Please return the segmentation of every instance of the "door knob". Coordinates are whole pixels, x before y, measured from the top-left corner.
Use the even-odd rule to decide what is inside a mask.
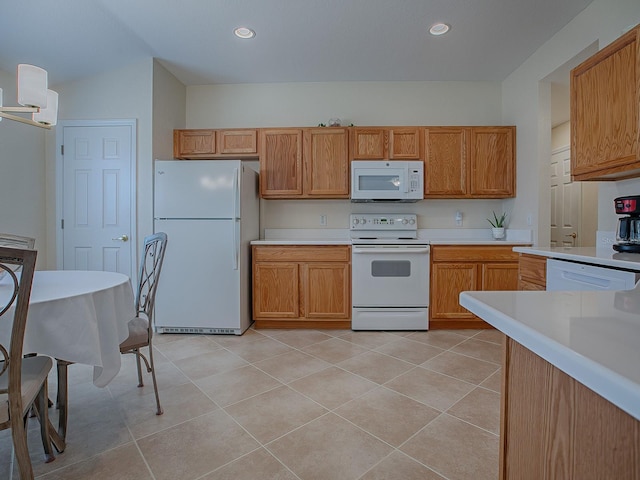
[[[575,232],[570,233],[572,234],[567,234],[564,236],[568,236],[573,238],[574,239],[578,238],[577,237],[577,233]]]
[[[119,237],[113,238],[111,239],[115,241],[120,241],[127,242],[129,238],[126,234],[123,235]]]

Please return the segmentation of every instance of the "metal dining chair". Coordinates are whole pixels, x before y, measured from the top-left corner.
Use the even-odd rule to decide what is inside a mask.
[[[53,363],[51,358],[43,356],[33,356],[23,357],[23,344],[37,252],[31,249],[0,247],[0,268],[9,278],[3,279],[4,299],[0,305],[0,322],[11,322],[10,339],[3,338],[0,342],[0,430],[11,429],[13,444],[21,479],[33,479],[34,475],[27,444],[26,422],[30,410],[34,407],[40,423],[40,430],[45,453],[45,461],[49,462],[54,460],[49,428],[48,405],[48,386],[47,379]],[[23,271],[18,275],[14,272],[19,268]]]
[[[151,373],[157,405],[157,415],[161,415],[163,411],[160,403],[153,356],[152,338],[153,334],[153,314],[156,292],[167,243],[167,234],[160,232],[149,236],[145,237],[138,278],[138,285],[135,302],[136,317],[129,322],[129,335],[120,345],[120,353],[125,354],[131,353],[136,355],[138,375],[138,387],[144,386],[141,363],[144,362],[147,372]],[[58,384],[57,403],[59,411],[58,426],[58,434],[64,439],[66,438],[68,407],[68,366],[72,363],[61,359],[57,359]],[[148,358],[140,349],[148,347]]]

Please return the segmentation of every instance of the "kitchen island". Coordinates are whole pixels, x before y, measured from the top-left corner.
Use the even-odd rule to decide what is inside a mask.
[[[505,334],[501,407],[501,424],[500,479],[536,479],[551,478],[574,479],[640,479],[640,319],[640,287],[629,291],[580,292],[463,292],[460,296],[460,304]]]

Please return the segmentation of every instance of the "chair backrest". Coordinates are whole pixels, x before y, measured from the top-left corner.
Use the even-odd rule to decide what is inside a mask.
[[[37,251],[23,248],[12,248],[0,246],[0,271],[5,272],[7,277],[2,280],[3,289],[0,293],[0,322],[12,324],[9,345],[0,343],[0,375],[8,375],[8,390],[0,391],[0,393],[9,393],[9,402],[22,408],[21,383],[21,375],[23,348],[23,343],[32,284],[36,261]],[[18,275],[13,271],[22,266],[22,272]]]
[[[29,249],[33,249],[35,245],[35,238],[10,234],[0,233],[0,246]]]
[[[136,309],[137,315],[143,314],[148,318],[150,328],[153,321],[153,311],[155,300],[155,295],[164,258],[167,242],[167,235],[163,231],[149,236],[145,237],[138,279],[139,282],[136,294]]]

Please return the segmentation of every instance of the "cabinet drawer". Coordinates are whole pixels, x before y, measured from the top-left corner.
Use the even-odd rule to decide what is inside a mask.
[[[471,246],[452,246],[432,246],[431,257],[433,262],[472,261],[486,261],[484,260],[495,261],[518,262],[518,253],[513,252],[513,246],[481,246],[477,245]]]
[[[546,257],[534,256],[536,255],[521,254],[519,261],[519,274],[520,278],[544,286],[546,283]]]
[[[340,262],[350,262],[350,246],[346,245],[342,246],[310,245],[272,246],[253,245],[253,260],[257,262],[264,261],[283,261],[324,262],[331,261]]]

